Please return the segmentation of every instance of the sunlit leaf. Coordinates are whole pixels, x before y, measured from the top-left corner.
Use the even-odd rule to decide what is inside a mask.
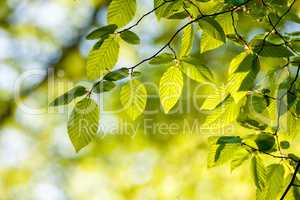
[[[120,28],[126,25],[132,20],[135,15],[136,11],[136,0],[112,0],[110,4],[109,3],[107,18],[109,24],[115,24]]]
[[[247,160],[248,160],[251,154],[247,151],[246,150],[242,150],[238,152],[233,156],[233,157],[231,161],[231,171],[232,171],[241,165]]]
[[[209,79],[204,75],[210,72],[206,72],[208,69],[204,66],[196,66],[187,62],[183,61],[181,63],[181,68],[185,75],[194,80],[201,83],[206,82],[208,82]]]
[[[181,42],[180,55],[179,53],[180,57],[182,57],[188,55],[189,55],[193,46],[194,38],[194,32],[193,25],[191,24],[184,29]]]
[[[203,31],[201,37],[200,49],[200,53],[204,53],[204,52],[212,50],[217,48],[223,45],[224,43],[225,42],[216,39],[211,36],[205,31]]]
[[[49,104],[49,106],[54,106],[65,105],[69,103],[74,99],[78,97],[82,96],[88,92],[86,88],[82,86],[76,86],[76,87],[70,90],[62,95],[58,97]]]
[[[79,151],[84,147],[87,146],[96,136],[99,124],[99,108],[96,102],[89,98],[85,98],[77,103],[74,108],[74,109],[71,114],[68,123],[68,133],[72,143],[77,153]]]
[[[171,62],[175,59],[173,54],[165,53],[163,53],[155,57],[150,60],[149,64],[156,65],[169,63]]]
[[[121,33],[120,36],[122,39],[128,43],[133,44],[139,44],[140,42],[140,37],[139,39],[138,35],[131,31],[127,30],[127,31]]]
[[[145,109],[147,100],[147,92],[145,87],[140,81],[136,80],[131,80],[122,87],[120,94],[120,100],[128,116],[133,120],[135,120],[138,116],[142,114]]]
[[[165,113],[168,113],[172,107],[176,104],[179,99],[180,98],[183,86],[183,79],[182,74],[178,66],[172,66],[164,73],[160,80],[159,90],[160,100]]]
[[[114,82],[110,81],[102,80],[95,84],[93,92],[94,91],[96,93],[101,93],[111,91],[114,87],[115,89],[116,84]]]
[[[114,33],[117,28],[117,25],[113,24],[109,25],[106,26],[102,27],[101,27],[92,31],[92,32],[88,34],[86,38],[89,40],[99,39],[103,37],[104,36]]]
[[[125,78],[129,76],[129,69],[127,68],[123,68],[107,73],[103,78],[104,80],[113,81],[117,81]]]
[[[222,28],[218,22],[214,19],[212,18],[204,18],[200,20],[198,22],[201,28],[213,38],[217,40],[222,41],[224,43],[226,40],[225,34]]]
[[[112,69],[116,63],[118,59],[119,49],[119,45],[117,40],[115,36],[110,36],[109,38],[105,39],[103,43],[100,47],[99,49],[92,49],[89,54],[88,56],[87,63],[87,75],[90,80],[93,80],[98,78],[102,76],[106,73],[108,72],[108,70]]]
[[[251,174],[254,182],[258,190],[262,191],[264,189],[266,180],[266,170],[264,166],[263,162],[259,156],[253,156],[251,160]]]

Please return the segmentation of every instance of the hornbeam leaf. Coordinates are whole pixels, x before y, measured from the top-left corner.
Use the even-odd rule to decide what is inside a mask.
[[[264,191],[264,200],[272,200],[277,199],[277,198],[281,192],[284,181],[284,168],[282,165],[278,164],[273,164],[267,167],[266,185]]]
[[[258,53],[260,56],[267,57],[289,57],[294,55],[288,48],[283,45],[279,45],[273,44],[267,41],[263,41],[263,39],[255,39],[251,41],[250,46],[254,52]]]
[[[150,60],[149,64],[156,65],[169,63],[171,62],[175,59],[173,54],[165,53],[163,53],[155,57]]]
[[[248,159],[249,159],[250,155],[251,155],[248,151],[243,149],[244,150],[242,150],[238,152],[234,155],[232,160],[231,161],[231,171],[232,171],[241,165]]]
[[[76,86],[76,87],[70,90],[62,95],[58,97],[49,104],[49,106],[54,106],[65,105],[69,103],[74,99],[78,97],[82,96],[88,92],[85,87],[81,86]]]
[[[111,91],[114,87],[115,89],[116,84],[113,82],[112,81],[102,80],[95,84],[93,91],[96,93],[101,93]]]
[[[212,37],[217,40],[222,41],[224,44],[226,40],[226,38],[225,34],[221,26],[215,19],[211,18],[204,18],[200,20],[198,22],[201,28]]]
[[[258,156],[253,156],[251,160],[251,171],[252,177],[256,186],[257,187],[259,191],[263,191],[264,187],[265,187],[266,177],[266,170],[262,161],[260,157],[257,155]]]
[[[99,124],[99,108],[96,102],[89,98],[84,98],[84,99],[78,102],[75,106],[71,114],[70,118],[68,122],[68,133],[71,141],[77,153],[79,151],[84,147],[87,146],[96,136]]]
[[[120,94],[120,100],[128,116],[133,120],[135,120],[138,116],[142,114],[145,109],[147,100],[147,92],[145,87],[140,81],[136,80],[131,80],[122,87]]]
[[[172,107],[176,104],[179,99],[180,98],[183,86],[183,79],[182,74],[179,68],[175,66],[172,66],[164,73],[160,80],[159,90],[160,100],[165,113],[168,113]]]
[[[112,0],[108,8],[108,10],[107,19],[109,24],[115,24],[120,28],[126,25],[132,20],[135,15],[136,11],[136,0]]]
[[[117,28],[117,25],[113,24],[109,25],[106,26],[102,27],[101,27],[92,31],[92,32],[88,34],[86,38],[89,40],[99,39],[103,37],[104,36],[114,33]]]
[[[214,38],[210,35],[204,30],[202,33],[200,41],[201,42],[200,45],[200,53],[204,53],[204,52],[212,50],[217,48],[223,45],[225,43],[222,41],[218,40]]]
[[[181,62],[182,68],[181,68],[185,75],[194,80],[201,83],[206,82],[208,82],[209,78],[208,78],[204,75],[208,73],[209,69],[204,66],[196,66],[187,62],[183,61]]]
[[[117,81],[125,78],[129,76],[129,69],[127,68],[123,68],[110,72],[103,77],[104,80],[113,81]]]
[[[180,54],[179,53],[180,57],[182,57],[190,54],[193,45],[194,39],[194,31],[192,23],[191,25],[187,26],[184,30],[182,37],[181,43]]]
[[[119,49],[119,44],[115,36],[112,35],[105,39],[101,46],[97,49],[95,49],[95,48],[91,50],[88,56],[87,63],[87,75],[90,80],[94,80],[104,75],[109,70],[113,68],[116,63],[118,59]]]
[[[238,116],[240,109],[239,111],[239,106],[235,103],[232,97],[227,97],[227,99],[226,99],[211,112],[206,118],[204,124],[210,125],[211,128],[213,126],[219,128],[224,127],[230,124],[234,121],[235,121]]]
[[[224,100],[228,95],[228,93],[226,91],[224,86],[220,86],[222,87],[212,88],[215,89],[211,94],[207,95],[202,105],[201,104],[201,109],[207,110],[211,110],[215,108],[217,108],[215,107],[224,101]]]
[[[222,144],[218,145],[214,144],[212,144],[211,143],[210,148],[207,161],[208,165],[209,168],[217,166],[223,164],[231,159],[234,154],[241,150],[241,145],[239,144]]]
[[[122,39],[128,43],[133,44],[135,45],[140,43],[140,37],[139,39],[138,35],[131,31],[127,30],[127,31],[121,33],[120,36]]]

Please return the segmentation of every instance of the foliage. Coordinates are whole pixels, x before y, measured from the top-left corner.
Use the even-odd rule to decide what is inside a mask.
[[[98,126],[91,126],[99,122],[99,109],[96,102],[91,99],[91,94],[111,91],[120,80],[125,82],[120,91],[120,101],[129,117],[134,121],[145,111],[147,99],[147,91],[142,81],[138,80],[136,68],[148,62],[152,65],[166,65],[167,69],[160,78],[159,89],[160,101],[165,113],[169,113],[175,106],[181,97],[184,85],[184,76],[199,83],[209,83],[217,85],[217,81],[211,68],[203,65],[199,59],[192,57],[195,49],[204,55],[226,44],[231,43],[239,48],[244,48],[232,59],[228,69],[228,77],[224,85],[218,87],[213,95],[205,99],[200,109],[210,111],[202,125],[221,128],[236,122],[254,132],[250,135],[235,133],[239,136],[209,137],[210,151],[208,158],[208,167],[214,167],[230,161],[232,171],[249,160],[252,177],[257,190],[257,199],[284,199],[292,187],[295,187],[295,179],[287,176],[289,168],[293,168],[292,177],[297,176],[300,161],[297,157],[285,154],[282,150],[290,147],[289,141],[280,140],[280,134],[284,134],[284,130],[281,126],[281,119],[288,114],[292,119],[297,120],[300,112],[299,89],[299,83],[298,78],[300,69],[299,56],[299,32],[285,34],[280,32],[279,28],[286,20],[299,21],[299,17],[292,11],[296,1],[286,0],[282,1],[264,0],[260,1],[248,0],[205,1],[201,0],[154,0],[154,9],[140,18],[137,23],[123,29],[134,18],[136,11],[136,1],[128,0],[112,0],[108,8],[108,25],[97,29],[88,34],[87,39],[99,40],[91,50],[87,59],[87,78],[94,81],[93,87],[89,89],[77,87],[55,100],[52,106],[67,104],[75,98],[87,94],[83,99],[76,104],[68,123],[68,133],[77,152],[90,143],[97,133]],[[118,60],[120,39],[130,44],[137,44],[141,42],[138,35],[131,30],[145,17],[154,11],[158,19],[173,20],[180,20],[184,23],[171,37],[164,46],[153,55],[133,66],[112,71]],[[239,18],[244,17],[248,15],[249,20],[255,20],[264,25],[268,31],[257,35],[249,42],[244,35],[238,33]],[[287,63],[280,67],[264,71],[261,65],[267,59],[278,59],[278,63]],[[288,70],[287,78],[277,79],[273,74],[279,74]],[[257,81],[260,76],[266,76],[269,84],[261,84]],[[175,43],[182,31],[182,37],[177,48],[172,47]],[[200,46],[195,46],[196,36],[200,32]],[[266,156],[273,158],[271,165],[264,162]],[[270,119],[270,115],[276,119],[270,124],[262,119]],[[84,123],[82,128],[79,120],[85,120],[90,126]],[[72,94],[72,98],[67,97]]]

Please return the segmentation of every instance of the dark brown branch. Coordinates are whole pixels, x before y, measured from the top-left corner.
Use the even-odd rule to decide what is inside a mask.
[[[231,11],[232,26],[233,26],[235,33],[238,37],[244,44],[248,49],[250,49],[248,44],[244,38],[239,34],[237,28],[235,24],[235,21],[233,11]]]
[[[262,150],[260,150],[249,145],[250,144],[242,143],[243,146],[246,146],[252,150],[255,151],[259,152],[272,157],[274,158],[278,158],[283,159],[290,160],[294,162],[298,162],[298,161],[293,159],[293,158],[286,156],[280,156],[269,153]]]
[[[274,30],[275,32],[274,28],[278,27],[277,26],[281,21],[290,11],[294,4],[295,4],[296,0],[294,0],[288,8],[279,18],[272,28],[265,36],[263,39],[263,44],[262,44],[260,49],[257,54],[259,55],[262,51],[263,50],[267,39]]]
[[[281,200],[283,200],[286,196],[290,189],[294,184],[294,182],[295,180],[300,167],[300,162],[299,160],[297,164],[291,180],[289,184],[285,190],[283,194],[280,199]]]

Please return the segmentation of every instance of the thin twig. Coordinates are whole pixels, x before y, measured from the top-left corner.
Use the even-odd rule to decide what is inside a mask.
[[[294,162],[299,162],[290,157],[286,156],[280,156],[269,153],[262,150],[256,149],[258,148],[253,147],[248,144],[244,143],[241,144],[245,146],[246,146],[252,150],[254,151],[258,151],[259,152],[270,156],[274,158],[278,158],[283,159],[290,160]]]
[[[289,184],[285,190],[283,194],[280,199],[281,200],[283,200],[289,191],[290,189],[294,184],[294,182],[296,178],[298,171],[300,168],[300,161],[298,161],[298,162],[295,169],[291,180]]]
[[[272,28],[265,36],[263,39],[263,42],[260,49],[259,50],[257,54],[259,55],[262,51],[263,50],[267,39],[274,30],[275,32],[274,27],[275,29],[280,22],[290,11],[293,5],[295,4],[296,0],[294,0],[288,8],[279,18]]]
[[[137,22],[129,27],[117,32],[117,33],[121,33],[131,29],[137,26],[144,18],[157,10],[167,3],[175,1],[173,0],[163,0],[165,1],[158,6],[154,8],[150,11],[146,13],[140,18],[139,19]]]
[[[237,28],[235,24],[234,14],[233,13],[235,12],[231,11],[232,26],[233,26],[235,33],[238,37],[244,44],[248,49],[250,49],[248,44],[246,40],[239,34]]]
[[[212,17],[227,13],[231,12],[236,10],[242,6],[245,5],[251,1],[252,0],[249,0],[244,3],[240,5],[229,10],[227,10],[219,12],[213,14],[203,15],[198,17],[193,20],[192,20],[185,24],[177,30],[165,45],[161,47],[158,51],[151,56],[147,58],[144,59],[135,65],[129,68],[130,69],[134,69],[144,63],[152,59],[158,55],[166,48],[167,48],[180,32],[185,29],[185,28],[191,24],[192,24],[206,17]]]

